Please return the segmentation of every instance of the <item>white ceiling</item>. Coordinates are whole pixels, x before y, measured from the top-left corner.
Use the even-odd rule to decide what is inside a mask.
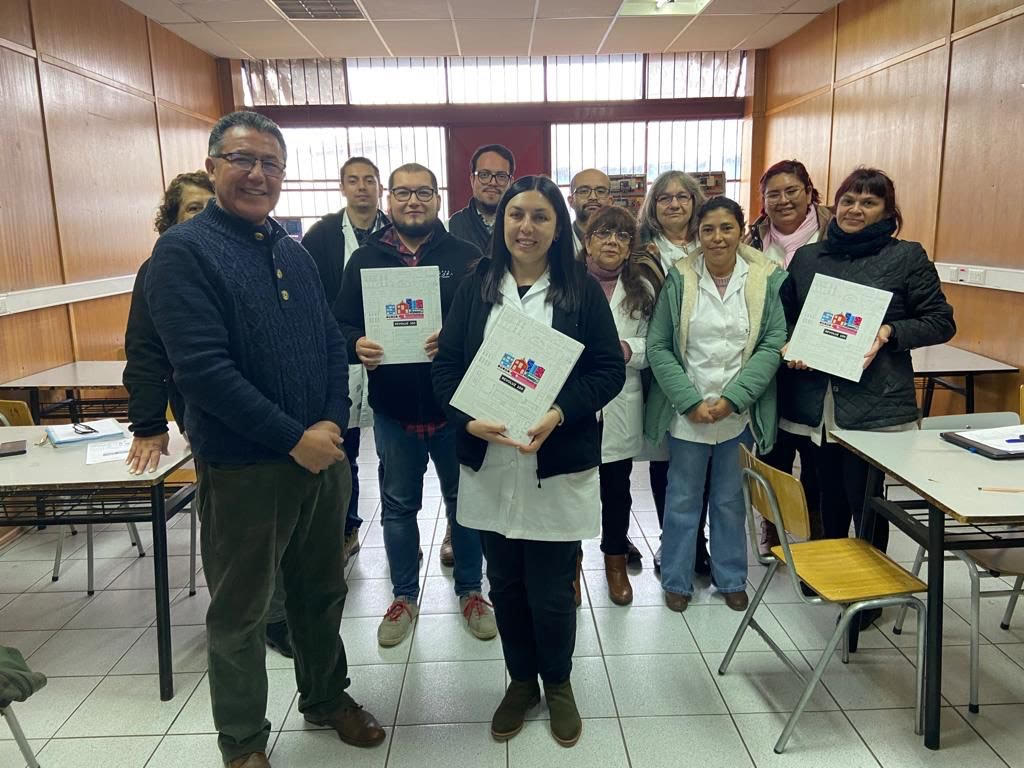
[[[505,56],[634,53],[767,48],[787,37],[819,14],[838,4],[839,0],[674,0],[659,11],[654,0],[354,0],[366,18],[359,20],[290,20],[269,0],[122,0],[186,40],[216,56],[228,58],[294,58],[396,56]]]

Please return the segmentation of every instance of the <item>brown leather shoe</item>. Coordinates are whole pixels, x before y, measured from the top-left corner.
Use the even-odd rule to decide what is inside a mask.
[[[724,600],[730,609],[737,611],[745,611],[749,604],[749,600],[745,591],[723,593]]]
[[[632,603],[633,593],[627,572],[627,555],[611,555],[605,554],[604,557],[606,577],[610,599],[617,605],[623,606]]]
[[[447,525],[440,550],[440,562],[443,567],[454,567],[455,561],[454,552],[452,542],[451,524],[449,520]]]
[[[385,739],[386,733],[374,716],[358,705],[340,709],[323,718],[314,718],[310,716],[305,716],[306,721],[315,725],[328,726],[334,729],[343,742],[358,747],[370,747],[380,745]]]
[[[264,752],[257,752],[248,754],[230,761],[227,764],[227,768],[270,768],[271,765]]]
[[[687,609],[690,599],[688,596],[672,592],[665,590],[664,597],[666,605],[670,610],[681,613]]]
[[[780,545],[780,541],[776,525],[762,518],[761,523],[761,528],[759,540],[759,551],[762,556],[766,556],[770,555],[772,547]]]
[[[583,556],[581,550],[577,556],[576,570],[573,584],[574,590],[574,599],[576,607],[580,607],[582,603],[582,596],[580,579],[581,579],[582,562]]]

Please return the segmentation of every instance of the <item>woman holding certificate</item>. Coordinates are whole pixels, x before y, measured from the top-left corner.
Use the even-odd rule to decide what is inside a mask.
[[[511,682],[490,724],[493,737],[505,741],[521,731],[527,711],[541,700],[538,676],[543,683],[554,737],[563,746],[575,745],[583,729],[569,682],[576,627],[573,582],[581,539],[596,536],[600,529],[600,496],[601,428],[594,415],[618,394],[626,380],[624,358],[612,315],[601,288],[575,259],[569,215],[559,188],[547,177],[527,176],[513,183],[497,208],[492,252],[460,286],[444,326],[432,370],[435,393],[457,431],[457,452],[461,467],[457,520],[464,526],[480,529],[495,615]],[[565,336],[567,342],[584,348],[549,410],[519,443],[504,435],[506,425],[473,418],[449,404],[485,339],[503,312],[516,312]],[[537,349],[517,381],[502,377],[510,387],[544,376],[544,349]]]
[[[919,415],[915,393],[911,349],[946,342],[956,333],[952,309],[944,297],[937,271],[918,242],[895,239],[903,223],[892,180],[879,169],[859,168],[849,175],[838,188],[835,199],[836,213],[823,240],[798,249],[789,267],[790,278],[783,287],[782,297],[791,333],[799,318],[815,276],[822,275],[893,294],[873,343],[863,361],[863,371],[858,382],[812,370],[799,361],[790,361],[779,382],[781,427],[789,432],[806,435],[821,447],[817,461],[824,537],[841,539],[849,534],[851,519],[859,521],[867,485],[868,465],[859,457],[827,439],[829,429],[837,428],[862,430],[897,431],[916,428]],[[888,537],[888,524],[878,519],[871,540],[884,552]]]
[[[710,554],[713,582],[731,609],[746,610],[747,559],[739,445],[751,447],[756,440],[760,452],[771,450],[776,434],[775,374],[780,363],[779,352],[786,339],[786,323],[778,291],[787,274],[760,252],[740,243],[745,224],[740,205],[722,196],[707,201],[697,213],[701,250],[674,264],[656,305],[647,335],[647,355],[655,380],[650,393],[645,426],[647,438],[655,443],[668,434],[670,457],[662,547],[662,583],[668,608],[685,612],[693,593],[694,551],[710,462],[709,518],[711,527]]]

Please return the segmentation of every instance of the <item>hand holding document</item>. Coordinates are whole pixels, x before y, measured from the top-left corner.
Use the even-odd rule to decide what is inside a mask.
[[[361,271],[366,346],[373,342],[383,350],[379,365],[431,362],[426,348],[428,339],[439,331],[442,323],[439,281],[440,275],[438,266],[366,269]]]
[[[814,278],[790,340],[784,350],[784,360],[799,361],[810,368],[853,381],[859,382],[865,366],[865,359],[874,344],[892,296],[891,292],[885,291],[823,275],[818,273]]]
[[[476,426],[495,432],[500,425],[505,427],[503,435],[511,441],[522,446],[530,445],[534,436],[528,433],[545,417],[583,350],[582,344],[506,305],[501,310],[492,329],[482,343],[451,401],[451,405],[485,424]],[[473,433],[486,440],[483,434]]]

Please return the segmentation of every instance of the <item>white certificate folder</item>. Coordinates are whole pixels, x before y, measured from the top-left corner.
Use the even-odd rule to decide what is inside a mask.
[[[365,333],[367,338],[383,346],[382,365],[412,363],[429,363],[430,359],[425,350],[425,343],[428,337],[441,329],[442,319],[439,281],[440,275],[438,266],[363,269],[360,274],[362,286]]]
[[[853,381],[859,382],[862,376],[864,358],[874,342],[892,297],[892,293],[817,273],[813,280],[788,346],[785,359],[801,361],[813,369]]]
[[[506,425],[505,435],[521,444],[528,444],[530,439],[527,433],[549,410],[583,350],[583,345],[546,325],[530,318],[517,309],[506,306],[501,309],[492,329],[485,338],[451,400],[451,405],[474,418]]]

